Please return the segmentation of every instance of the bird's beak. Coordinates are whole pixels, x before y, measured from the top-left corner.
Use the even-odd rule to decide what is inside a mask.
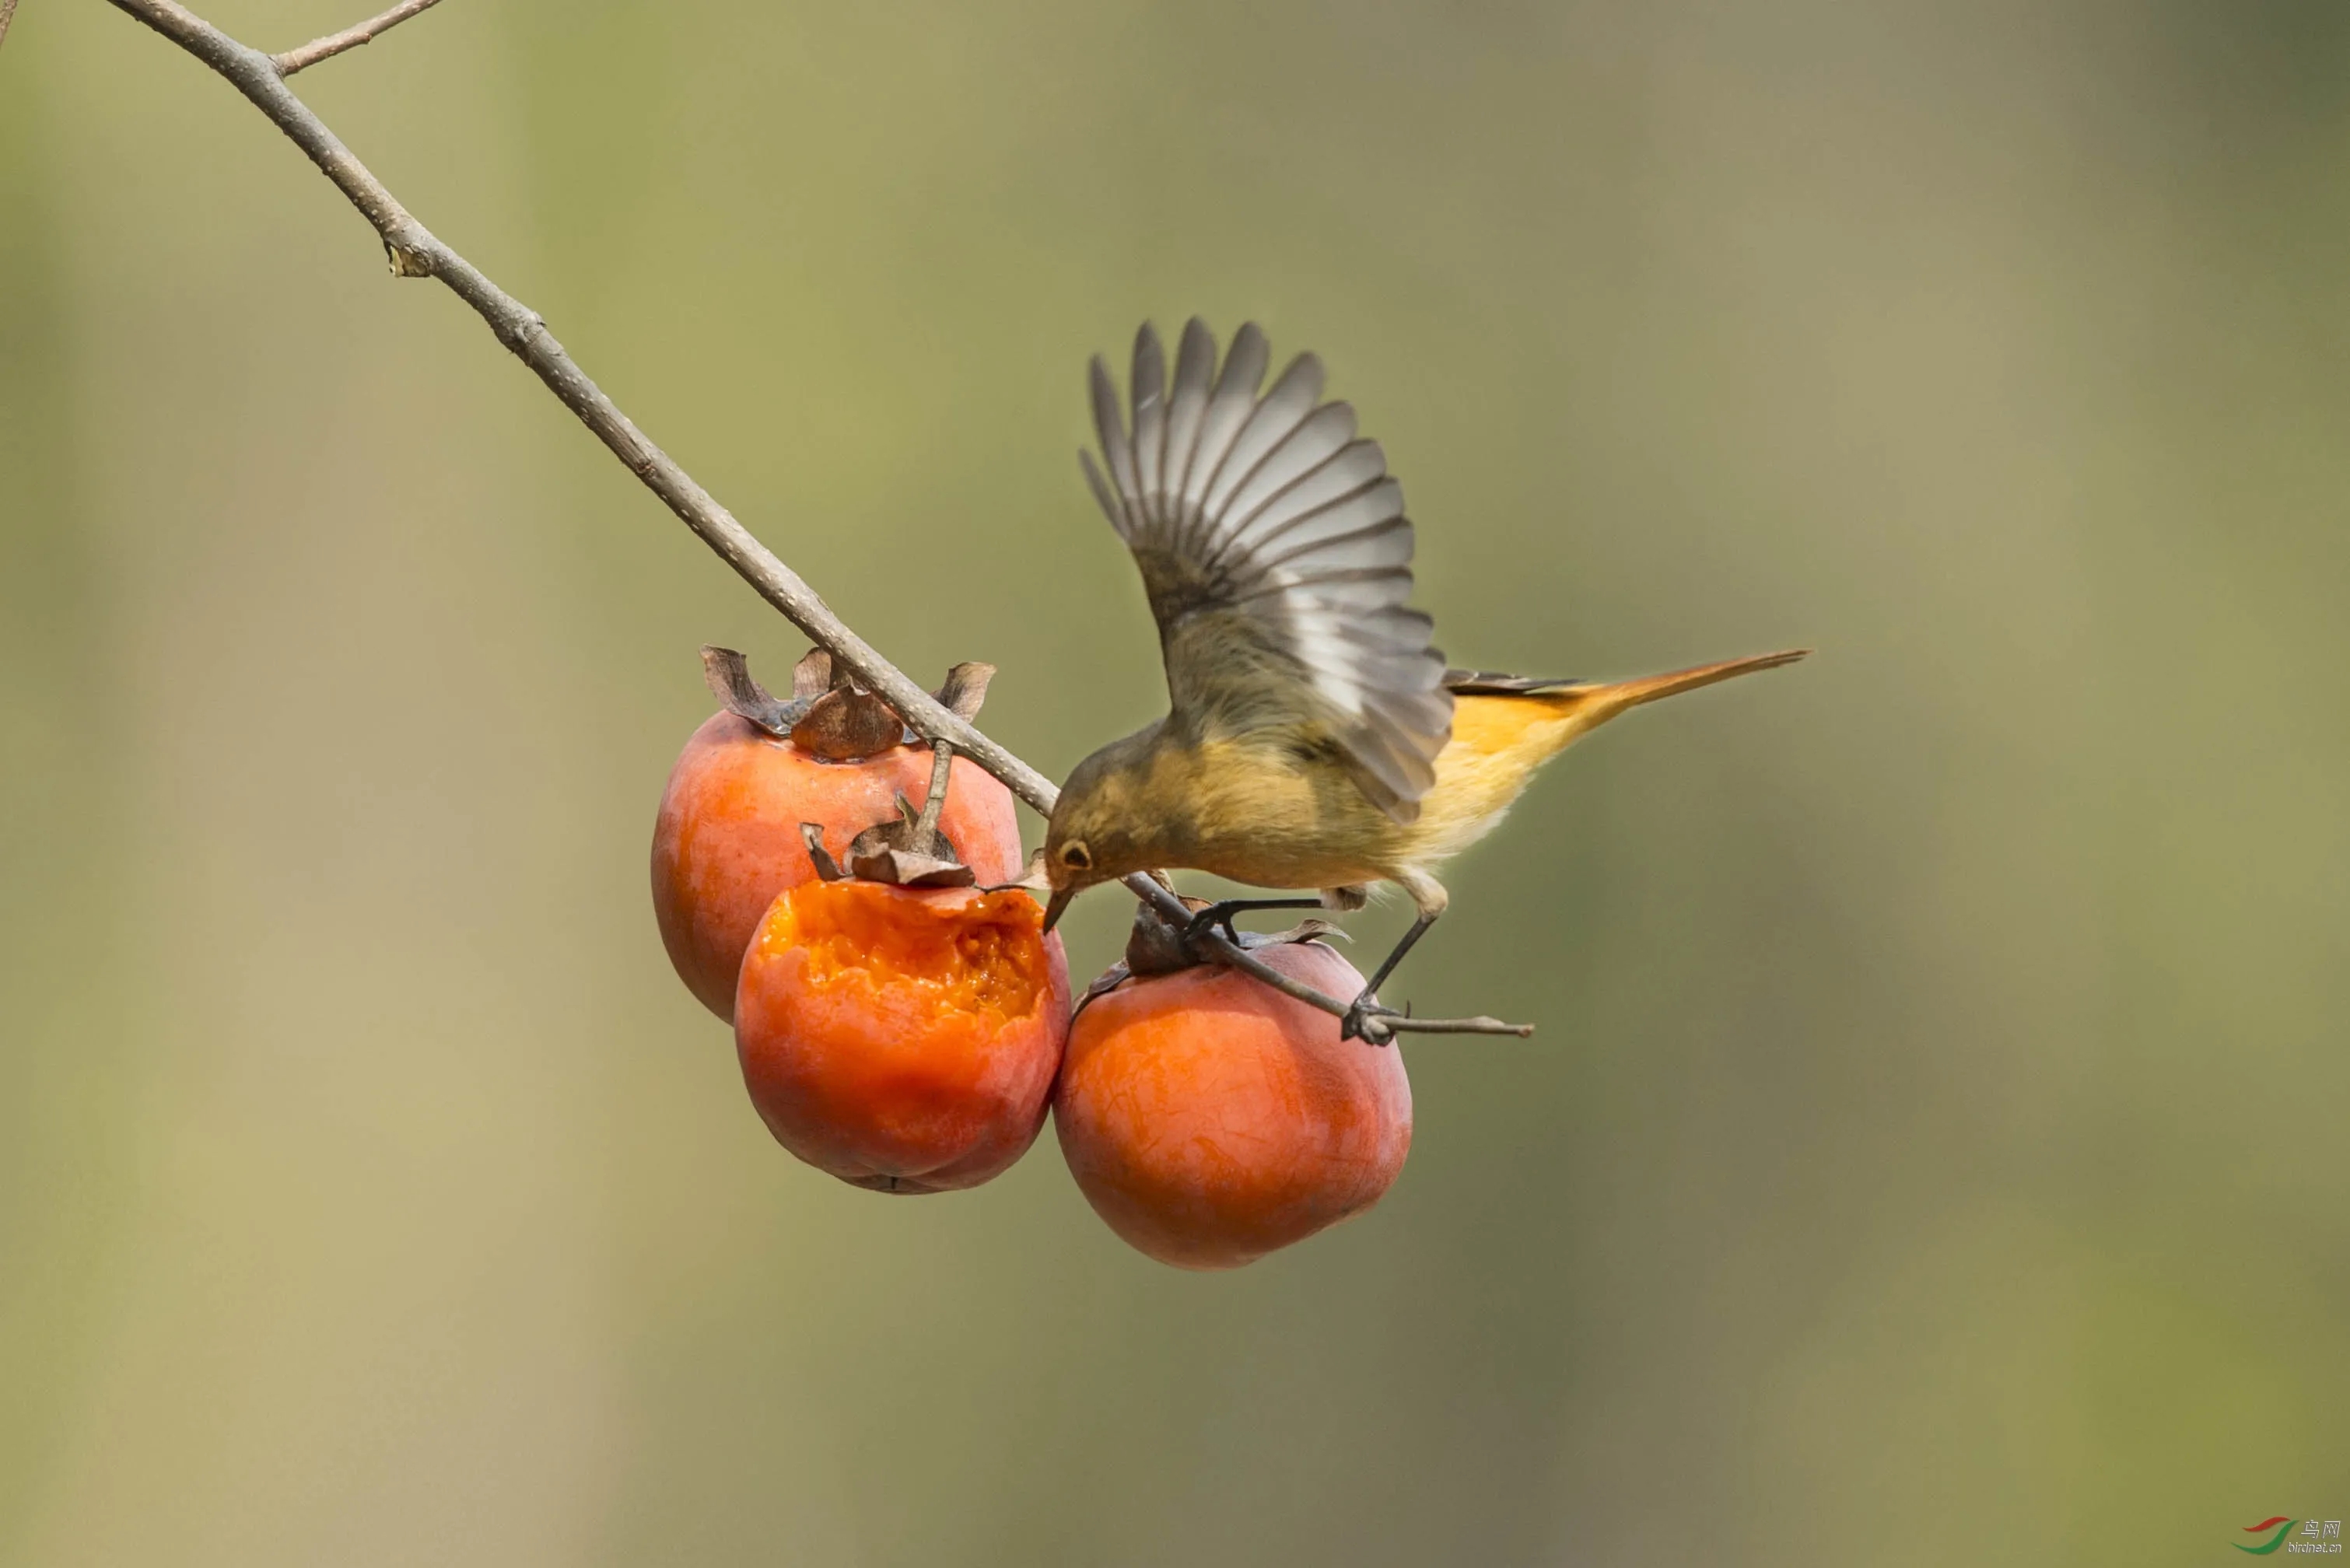
[[[1042,929],[1045,932],[1051,931],[1069,904],[1081,889],[1074,885],[1055,890],[1046,903]]]

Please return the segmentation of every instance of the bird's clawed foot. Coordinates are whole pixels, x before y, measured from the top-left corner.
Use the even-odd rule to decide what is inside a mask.
[[[1380,1020],[1408,1016],[1408,1010],[1399,1010],[1380,1004],[1368,989],[1356,999],[1341,1020],[1340,1035],[1341,1040],[1359,1038],[1373,1045],[1383,1045],[1391,1042],[1394,1033]]]
[[[1232,898],[1211,903],[1194,912],[1184,932],[1183,940],[1186,947],[1212,929],[1220,927],[1229,940],[1240,946],[1240,935],[1232,918],[1240,912],[1265,909],[1320,909],[1322,905],[1318,899],[1261,899]]]
[[[1182,940],[1186,948],[1218,926],[1222,926],[1229,939],[1237,941],[1237,931],[1232,922],[1233,911],[1229,901],[1209,905],[1194,912],[1184,931]]]

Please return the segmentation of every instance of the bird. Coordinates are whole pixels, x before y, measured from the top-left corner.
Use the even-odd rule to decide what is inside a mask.
[[[1253,322],[1239,327],[1226,354],[1197,317],[1183,328],[1170,380],[1157,330],[1146,322],[1134,339],[1127,413],[1101,357],[1091,360],[1088,388],[1102,462],[1081,449],[1080,467],[1097,504],[1136,559],[1159,634],[1169,696],[1166,716],[1087,755],[1069,774],[1050,814],[1043,853],[1047,931],[1082,890],[1133,873],[1193,868],[1266,889],[1316,889],[1313,897],[1218,900],[1194,917],[1194,932],[1253,909],[1360,909],[1379,883],[1396,886],[1413,902],[1416,919],[1347,1008],[1341,1037],[1365,1037],[1367,1018],[1396,1015],[1376,994],[1450,903],[1435,869],[1495,827],[1542,764],[1580,736],[1634,706],[1803,659],[1810,649],[1787,649],[1617,682],[1531,678],[1451,667],[1432,643],[1433,618],[1410,605],[1415,532],[1379,443],[1359,436],[1349,403],[1322,400],[1326,371],[1315,354],[1299,354],[1265,389],[1270,345]]]

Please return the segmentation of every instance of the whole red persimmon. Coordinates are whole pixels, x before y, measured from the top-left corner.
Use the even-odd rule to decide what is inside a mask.
[[[1119,1236],[1153,1259],[1190,1270],[1235,1269],[1371,1207],[1399,1174],[1411,1140],[1411,1094],[1399,1049],[1340,1039],[1338,1020],[1231,968],[1196,967],[1128,981],[1091,1000],[1075,1019],[1053,1104],[1056,1132],[1070,1169],[1088,1202]],[[1341,956],[1315,942],[1259,946],[1254,955],[1286,974],[1336,998],[1357,995],[1365,981]]]
[[[676,971],[694,995],[722,1019],[733,1020],[738,973],[754,932],[778,894],[815,878],[800,825],[819,824],[830,844],[845,844],[866,828],[899,816],[898,797],[924,801],[934,760],[929,748],[903,745],[899,722],[873,699],[829,686],[829,664],[817,654],[801,664],[801,705],[827,696],[834,724],[800,722],[780,734],[744,715],[790,712],[751,682],[737,656],[706,649],[713,686],[731,703],[695,731],[670,775],[658,812],[650,859],[652,897],[662,940]],[[1014,801],[1006,787],[965,759],[956,757],[940,827],[981,883],[1007,883],[1020,877],[1022,859]],[[976,697],[950,680],[951,706],[976,711]]]
[[[805,882],[775,899],[742,962],[734,1013],[739,1058],[754,1105],[776,1139],[798,1158],[858,1187],[916,1194],[978,1186],[1011,1167],[1039,1133],[1069,1028],[1069,982],[1059,940],[1043,933],[1041,909],[1021,891],[902,888],[854,880]]]

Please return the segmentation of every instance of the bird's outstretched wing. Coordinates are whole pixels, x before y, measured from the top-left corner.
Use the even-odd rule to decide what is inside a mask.
[[[1174,722],[1202,737],[1283,727],[1333,735],[1363,793],[1399,821],[1413,820],[1451,725],[1443,658],[1430,647],[1431,618],[1409,607],[1414,533],[1378,443],[1357,438],[1354,412],[1346,402],[1322,403],[1323,367],[1312,354],[1299,356],[1261,397],[1269,352],[1261,330],[1244,324],[1220,367],[1215,338],[1197,317],[1184,328],[1170,389],[1160,340],[1147,324],[1134,344],[1129,429],[1108,371],[1097,356],[1090,367],[1094,413],[1107,473],[1085,452],[1080,460],[1097,501],[1137,558],[1161,635]]]

